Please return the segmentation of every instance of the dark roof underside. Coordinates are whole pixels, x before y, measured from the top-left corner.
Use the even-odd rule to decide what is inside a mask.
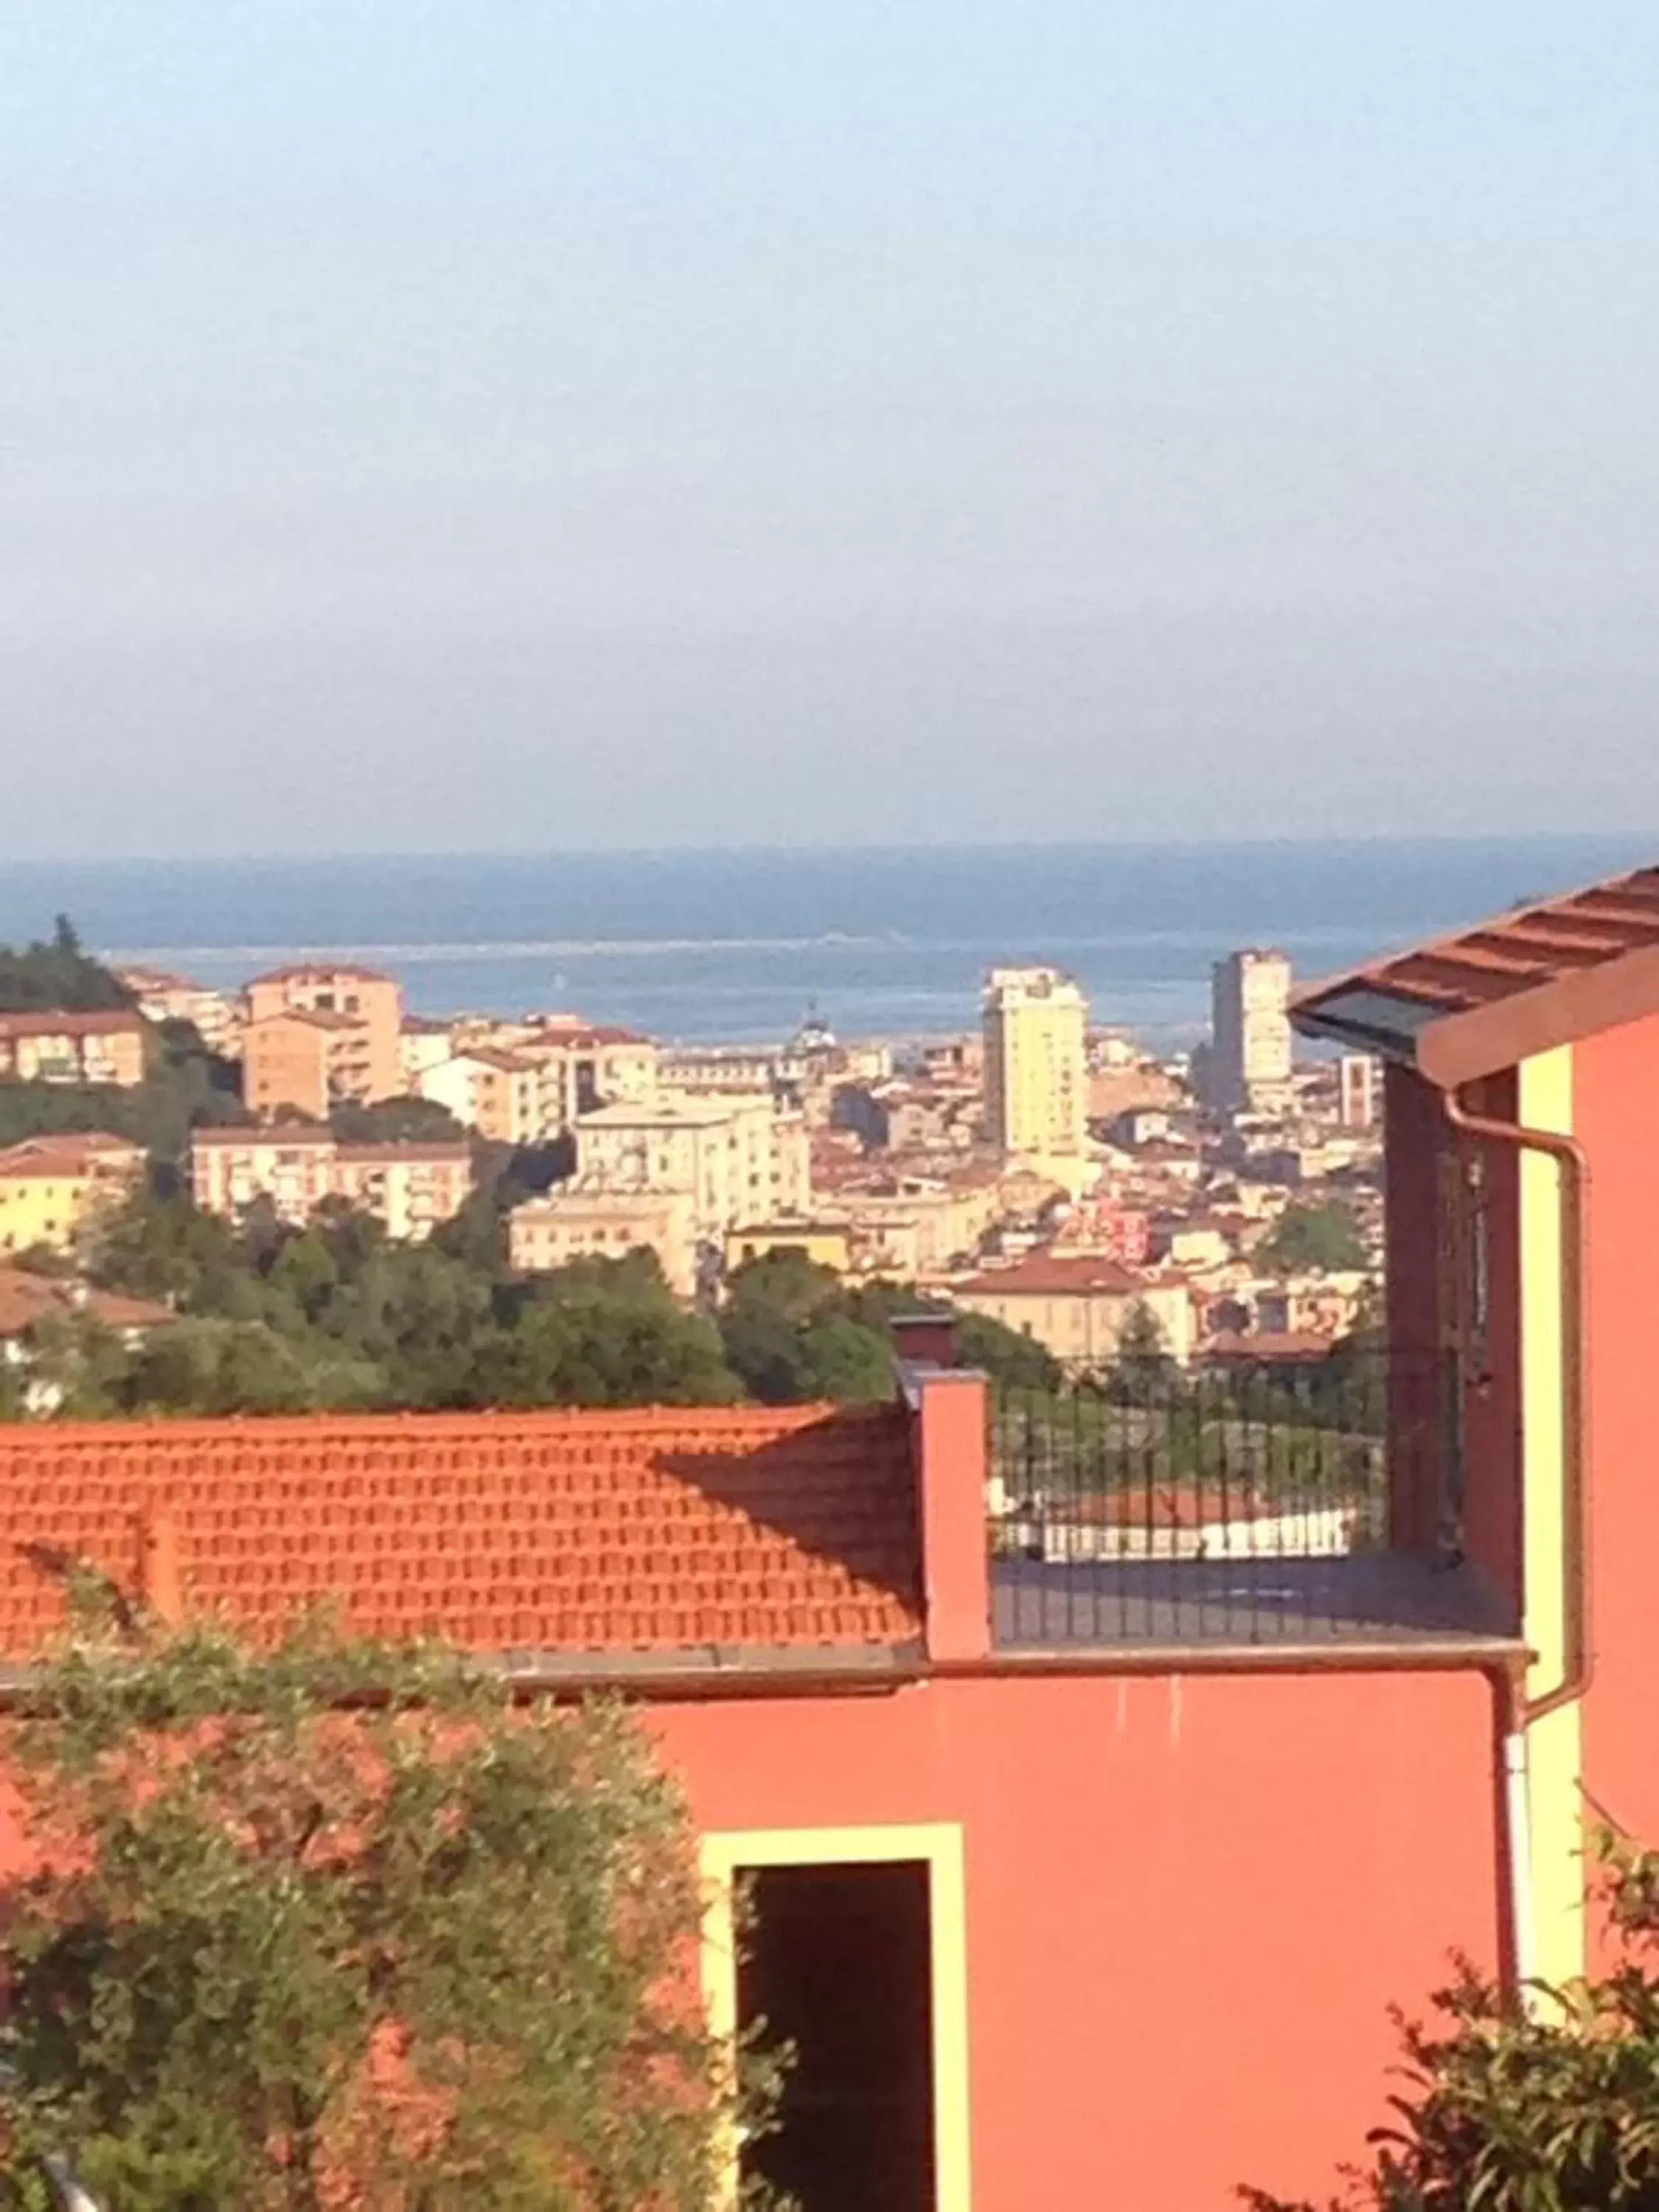
[[[1292,1011],[1298,1029],[1413,1066],[1443,1087],[1473,1080],[1541,1052],[1659,1011],[1659,867],[1644,869],[1550,902],[1517,909],[1462,933],[1318,984],[1299,996]]]

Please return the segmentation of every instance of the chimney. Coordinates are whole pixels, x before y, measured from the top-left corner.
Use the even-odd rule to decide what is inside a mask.
[[[921,1313],[893,1316],[889,1325],[896,1356],[902,1366],[913,1364],[947,1369],[957,1366],[956,1318],[953,1313]]]
[[[181,1626],[185,1617],[176,1524],[169,1508],[160,1504],[146,1510],[140,1517],[140,1592],[143,1611],[151,1620],[169,1629]]]
[[[990,1651],[990,1594],[986,1516],[988,1464],[986,1377],[980,1371],[955,1366],[954,1320],[949,1316],[919,1316],[896,1319],[891,1323],[901,1385],[910,1417],[912,1460],[921,1540],[927,1653],[930,1660],[958,1661],[986,1657]]]

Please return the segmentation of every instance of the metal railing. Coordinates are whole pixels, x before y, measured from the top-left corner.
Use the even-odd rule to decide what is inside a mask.
[[[1461,1383],[1452,1358],[1343,1347],[1318,1360],[1178,1368],[1163,1360],[1125,1361],[1104,1371],[1075,1371],[1047,1386],[993,1389],[988,1506],[999,1637],[1002,1642],[1275,1640],[1385,1632],[1425,1633],[1460,1625],[1469,1602],[1457,1568],[1462,1485]]]

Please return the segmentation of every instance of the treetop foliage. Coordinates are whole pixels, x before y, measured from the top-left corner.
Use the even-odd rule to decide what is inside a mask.
[[[1314,1204],[1293,1204],[1286,1207],[1270,1235],[1256,1246],[1254,1256],[1258,1264],[1291,1273],[1311,1269],[1331,1272],[1358,1271],[1367,1267],[1367,1253],[1352,1211],[1339,1200]]]
[[[34,942],[21,949],[0,945],[0,1013],[49,1009],[80,1012],[102,1012],[131,1007],[133,997],[110,971],[83,953],[75,927],[66,915],[58,915],[52,939]]]
[[[615,1706],[516,1705],[504,1680],[448,1649],[349,1645],[308,1622],[274,1650],[253,1651],[206,1627],[139,1640],[82,1633],[32,1688],[12,1739],[31,1861],[0,1882],[9,2001],[0,2031],[0,2126],[15,2172],[67,2153],[83,2184],[118,2212],[317,2212],[346,2203],[372,2212],[704,2212],[741,2094],[730,2059],[708,2037],[694,1971],[702,1905],[684,1808],[636,1723]]]

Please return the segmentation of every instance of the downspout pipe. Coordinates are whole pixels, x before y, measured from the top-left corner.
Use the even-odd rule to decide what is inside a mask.
[[[1575,1138],[1478,1113],[1467,1106],[1455,1088],[1443,1093],[1448,1125],[1468,1137],[1548,1157],[1558,1168],[1561,1225],[1561,1304],[1563,1451],[1563,1674],[1559,1684],[1523,1707],[1522,1723],[1528,1724],[1583,1698],[1594,1677],[1594,1654],[1591,1633],[1588,1522],[1588,1407],[1584,1319],[1589,1165],[1584,1148]]]

